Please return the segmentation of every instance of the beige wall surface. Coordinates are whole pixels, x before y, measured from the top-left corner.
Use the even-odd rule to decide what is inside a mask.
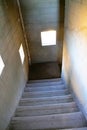
[[[5,67],[0,77],[0,130],[5,130],[15,110],[21,95],[27,79],[28,65],[28,59],[26,51],[25,41],[23,35],[20,19],[17,5],[16,0],[0,0],[0,55],[2,56],[5,66]],[[23,65],[22,65],[19,54],[19,48],[21,43],[23,44],[25,56],[25,60]]]
[[[30,50],[31,58],[32,63],[45,62],[54,61],[58,61],[61,65],[62,57],[62,40],[63,32],[64,14],[64,0],[20,0],[22,12],[23,13],[23,17],[27,34],[29,45]],[[50,46],[46,46],[42,47],[41,42],[41,32],[43,31],[47,31],[50,30],[56,30],[57,32],[57,45]]]
[[[65,80],[68,86],[72,86],[73,89],[78,98],[86,113],[87,113],[87,0],[66,0],[65,9],[65,34],[63,50],[63,63],[62,72],[62,76]]]

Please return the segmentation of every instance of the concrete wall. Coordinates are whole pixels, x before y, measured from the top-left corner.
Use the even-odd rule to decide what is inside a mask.
[[[87,56],[86,58],[87,54],[87,0],[66,0],[65,15],[65,34],[63,50],[63,63],[62,72],[62,76],[66,82],[66,83],[69,87],[71,86],[73,88],[74,92],[79,100],[83,108],[87,115]]]
[[[16,0],[0,0],[0,54],[2,57],[5,64],[5,67],[0,78],[0,130],[5,130],[5,129],[9,123],[10,119],[12,116],[15,110],[21,95],[27,79],[28,65],[27,51],[26,50],[25,41],[23,35],[20,19],[17,5]],[[23,65],[22,66],[19,54],[19,48],[21,43],[23,44],[25,55],[25,60]]]
[[[23,15],[25,26],[29,43],[30,52],[31,56],[31,59],[32,63],[44,62],[51,61],[58,61],[61,65],[62,55],[62,42],[63,28],[64,10],[64,0],[20,0],[21,3],[21,7]],[[42,47],[41,42],[41,31],[46,31],[49,30],[56,30],[57,32],[57,45],[51,46]]]

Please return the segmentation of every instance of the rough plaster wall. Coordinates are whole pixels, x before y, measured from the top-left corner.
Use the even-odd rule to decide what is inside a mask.
[[[60,65],[61,64],[62,56],[62,38],[63,32],[62,34],[63,28],[63,24],[64,14],[63,9],[64,11],[64,0],[20,0],[21,4],[22,11],[25,25],[26,30],[29,43],[30,52],[31,56],[31,59],[32,63],[44,62],[51,61],[59,61]],[[46,31],[49,30],[56,30],[57,32],[57,45],[51,46],[42,47],[41,44],[41,31]]]
[[[87,0],[66,0],[65,17],[65,35],[63,51],[63,61],[62,76],[65,80],[68,85],[68,86],[72,86],[73,89],[78,98],[86,113],[87,113],[87,57],[86,59],[87,53]]]
[[[16,0],[0,0],[0,54],[2,57],[5,64],[5,67],[0,78],[0,130],[5,130],[5,129],[9,123],[10,119],[12,116],[15,110],[21,95],[27,79],[28,65],[28,61],[26,51],[25,41],[23,36],[22,29],[19,16],[18,9],[17,5]],[[21,43],[22,43],[25,51],[25,58],[24,65],[21,64],[20,56],[18,51]]]

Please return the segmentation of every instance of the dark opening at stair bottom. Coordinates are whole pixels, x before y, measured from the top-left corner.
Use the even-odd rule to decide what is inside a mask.
[[[61,72],[61,68],[59,64],[58,66],[58,62],[48,62],[44,63],[36,63],[31,65],[29,71],[29,80],[33,80],[46,79],[56,78],[60,78]]]

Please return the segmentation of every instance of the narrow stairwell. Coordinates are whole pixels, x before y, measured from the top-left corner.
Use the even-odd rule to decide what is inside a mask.
[[[84,116],[77,106],[77,105],[69,91],[64,85],[63,81],[60,79],[51,79],[47,80],[37,80],[31,81],[27,84],[21,99],[17,108],[14,116],[11,121],[10,128],[10,130],[87,130],[87,123],[84,117]]]

